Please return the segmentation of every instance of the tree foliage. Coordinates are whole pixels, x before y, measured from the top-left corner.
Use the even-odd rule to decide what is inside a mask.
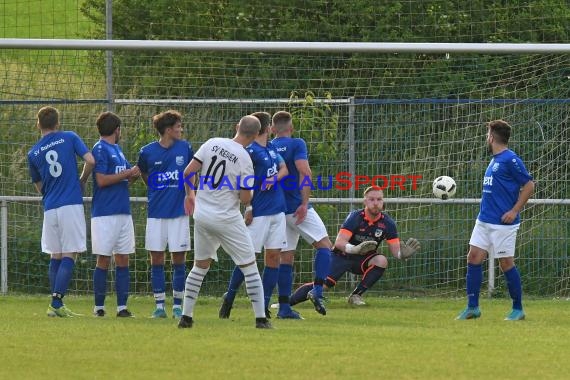
[[[564,0],[517,1],[513,0],[480,0],[380,1],[370,0],[340,1],[303,1],[279,0],[269,3],[260,0],[242,1],[173,1],[115,0],[113,4],[113,39],[173,40],[308,41],[385,42],[528,42],[545,43],[568,42],[570,35],[570,8]],[[331,92],[335,96],[384,97],[400,97],[404,87],[408,98],[461,96],[479,87],[475,71],[468,75],[453,69],[462,65],[462,58],[437,55],[408,55],[318,54],[310,57],[289,54],[176,52],[168,51],[151,54],[147,52],[117,51],[115,55],[116,93],[135,96],[144,88],[147,95],[178,97],[288,97],[294,92],[303,93],[312,92],[320,98]],[[98,34],[104,39],[105,0],[85,0],[82,9],[84,14],[99,25]],[[506,63],[524,57],[480,57],[481,67],[496,72],[495,78],[500,78]],[[400,63],[403,59],[410,61],[404,67]]]

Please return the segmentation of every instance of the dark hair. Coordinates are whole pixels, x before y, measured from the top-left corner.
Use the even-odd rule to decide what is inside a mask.
[[[271,123],[271,116],[269,113],[265,112],[256,112],[251,115],[255,117],[260,121],[261,127],[259,133],[260,135],[266,132]]]
[[[502,120],[495,120],[488,123],[488,129],[495,139],[497,139],[500,144],[508,144],[511,134],[512,129],[510,125],[506,121]]]
[[[161,136],[163,135],[166,129],[175,125],[176,123],[181,122],[182,118],[181,114],[178,112],[173,110],[169,110],[154,116],[152,120],[154,128],[158,131]]]
[[[96,120],[96,124],[100,135],[103,136],[109,136],[113,134],[117,128],[121,127],[121,120],[115,113],[108,111],[100,114]]]
[[[40,109],[37,114],[37,124],[40,129],[55,129],[59,123],[59,113],[57,109],[53,107],[49,106],[45,106]]]
[[[292,120],[292,116],[289,112],[285,111],[278,111],[273,115],[272,120],[272,125],[278,130],[285,128],[291,121]]]

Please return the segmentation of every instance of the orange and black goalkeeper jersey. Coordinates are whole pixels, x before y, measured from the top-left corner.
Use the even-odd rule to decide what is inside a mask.
[[[341,232],[350,235],[349,243],[353,245],[357,245],[364,241],[371,240],[375,240],[380,244],[381,241],[385,240],[389,243],[394,240],[399,241],[396,225],[392,218],[387,214],[382,212],[376,220],[368,220],[363,209],[352,211],[346,218],[341,227]],[[339,253],[343,253],[335,247],[334,252]]]

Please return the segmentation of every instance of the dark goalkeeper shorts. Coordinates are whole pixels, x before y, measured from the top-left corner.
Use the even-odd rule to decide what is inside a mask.
[[[358,275],[363,275],[368,266],[369,261],[379,254],[375,252],[367,255],[347,254],[333,253],[331,256],[331,268],[329,277],[336,283],[342,276],[344,273],[349,272]]]

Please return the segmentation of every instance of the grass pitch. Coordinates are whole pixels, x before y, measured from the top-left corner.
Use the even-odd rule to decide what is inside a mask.
[[[220,298],[201,297],[195,310],[195,324],[192,329],[180,330],[173,319],[155,320],[148,318],[153,308],[152,297],[130,297],[129,307],[137,316],[131,319],[119,319],[114,316],[114,296],[108,297],[108,317],[102,318],[92,317],[92,297],[66,297],[67,304],[73,311],[85,313],[84,317],[66,319],[45,317],[49,300],[48,296],[8,296],[0,298],[0,359],[0,378],[62,378],[84,379],[103,378],[173,378],[186,377],[198,379],[317,379],[493,379],[498,378],[525,379],[529,378],[556,379],[568,378],[570,371],[570,305],[564,300],[529,300],[525,302],[527,320],[518,322],[502,321],[510,306],[510,300],[482,300],[482,319],[456,322],[453,317],[464,307],[464,300],[434,299],[367,298],[368,306],[356,309],[347,305],[345,299],[335,298],[328,303],[328,315],[324,317],[315,312],[309,302],[295,308],[306,318],[302,321],[273,320],[274,330],[256,330],[249,301],[238,298],[229,320],[217,319]]]

